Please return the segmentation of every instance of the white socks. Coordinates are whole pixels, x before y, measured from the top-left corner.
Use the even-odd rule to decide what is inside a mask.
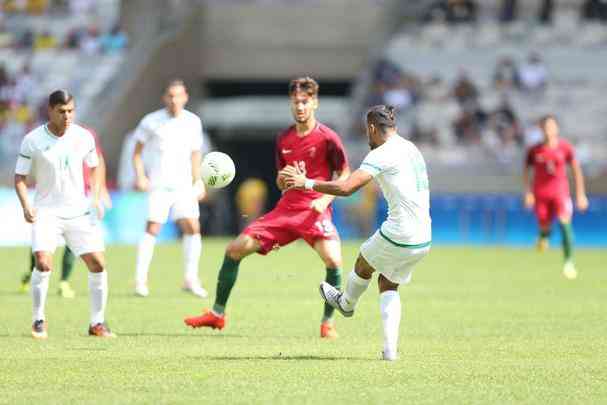
[[[361,295],[365,292],[371,281],[371,279],[364,279],[359,276],[353,270],[349,275],[347,280],[345,289],[344,293],[340,299],[340,304],[344,310],[349,311],[353,310],[355,306]]]
[[[31,292],[33,303],[33,321],[40,320],[45,320],[45,316],[44,312],[51,272],[41,272],[36,269],[33,269],[31,277]]]
[[[399,330],[401,315],[401,300],[398,292],[390,290],[380,294],[380,309],[384,333],[384,358],[387,360],[395,360],[397,356],[397,349]]]
[[[108,294],[108,290],[107,271],[105,271],[98,273],[89,272],[88,278],[88,282],[90,298],[90,303],[91,325],[104,322],[104,315]]]
[[[138,249],[136,265],[136,281],[135,279],[137,285],[145,285],[147,282],[147,278],[150,265],[153,255],[156,239],[156,237],[146,232],[143,236],[138,246]]]
[[[194,283],[198,283],[198,270],[202,247],[201,236],[200,234],[189,235],[185,234],[183,238],[184,272],[184,278],[187,282]]]

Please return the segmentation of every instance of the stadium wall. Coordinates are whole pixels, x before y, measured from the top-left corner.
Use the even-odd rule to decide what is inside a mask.
[[[527,246],[533,244],[537,236],[537,228],[533,214],[523,208],[520,195],[508,194],[433,194],[431,201],[431,212],[433,224],[433,244]],[[103,224],[106,242],[110,244],[137,244],[145,227],[147,208],[147,199],[145,194],[133,192],[114,192],[112,196],[113,208],[107,211]],[[384,199],[378,199],[372,210],[363,215],[360,210],[361,194],[337,199],[334,205],[334,221],[343,239],[354,239],[365,238],[377,228],[385,218],[387,208]],[[590,210],[584,214],[575,214],[573,222],[577,247],[607,247],[607,196],[590,196]],[[0,228],[0,246],[30,245],[31,226],[24,221],[21,208],[13,190],[9,188],[0,188],[0,216],[5,219],[5,226]],[[178,230],[174,223],[168,223],[162,229],[159,241],[170,242],[179,238]],[[559,232],[552,232],[552,246],[558,246],[560,239]],[[366,227],[361,226],[361,219],[367,222]],[[212,216],[215,210],[209,210]]]

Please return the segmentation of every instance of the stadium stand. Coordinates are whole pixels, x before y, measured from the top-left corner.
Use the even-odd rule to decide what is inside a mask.
[[[607,31],[600,9],[591,1],[581,3],[573,1],[541,2],[492,1],[474,2],[457,0],[431,3],[418,21],[408,21],[389,40],[384,50],[372,68],[367,91],[358,98],[363,107],[381,102],[396,105],[400,111],[399,129],[417,142],[424,145],[424,151],[435,171],[453,179],[455,172],[475,181],[468,181],[472,189],[477,185],[485,191],[492,184],[496,191],[518,191],[517,177],[524,148],[537,140],[536,120],[547,112],[556,113],[562,123],[564,135],[573,141],[589,177],[596,179],[607,171],[605,163],[607,149],[603,140],[607,132],[607,124],[602,118],[607,108],[607,103],[602,95],[607,87],[606,53]],[[439,189],[451,189],[449,180],[443,182],[444,176],[436,176]],[[357,117],[351,134],[355,140],[361,133]],[[443,8],[458,5],[469,11],[458,13]],[[478,3],[469,9],[467,3]],[[507,8],[516,6],[516,13]]]
[[[9,185],[12,166],[23,135],[31,128],[37,125],[45,118],[45,97],[56,88],[69,88],[78,100],[79,116],[83,116],[93,107],[90,103],[117,71],[123,58],[123,51],[127,45],[127,37],[119,25],[119,0],[64,0],[49,1],[37,0],[19,1],[3,0],[0,21],[0,93],[0,163],[3,183]]]

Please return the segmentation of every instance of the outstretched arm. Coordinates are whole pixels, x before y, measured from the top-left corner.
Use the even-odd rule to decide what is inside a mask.
[[[337,196],[349,196],[371,181],[373,178],[370,174],[362,170],[357,170],[344,179],[331,181],[311,180],[306,178],[304,174],[297,168],[290,166],[286,166],[281,172],[285,178],[285,182],[289,188],[309,189],[326,194]]]

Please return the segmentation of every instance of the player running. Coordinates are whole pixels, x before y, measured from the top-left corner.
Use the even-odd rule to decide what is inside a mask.
[[[105,267],[103,234],[97,219],[103,216],[104,210],[100,198],[100,174],[98,170],[98,159],[93,136],[87,129],[73,123],[75,109],[73,96],[65,90],[58,90],[50,94],[48,104],[49,122],[28,133],[23,139],[15,171],[15,188],[28,223],[32,223],[32,249],[35,255],[36,267],[32,272],[31,287],[33,302],[33,316],[32,337],[42,339],[47,338],[47,322],[45,316],[45,305],[52,266],[52,259],[57,243],[58,236],[62,236],[73,253],[82,258],[89,270],[89,282],[91,318],[88,332],[90,336],[115,337],[105,323],[105,311],[108,293],[107,272]],[[94,213],[85,194],[82,172],[83,162],[90,166]],[[33,208],[30,203],[27,192],[26,177],[30,174],[34,175],[36,192]]]
[[[75,265],[76,257],[70,249],[66,246],[62,255],[61,275],[58,293],[62,298],[75,298],[75,292],[71,287],[68,281]],[[95,140],[95,144],[99,162],[97,170],[101,179],[101,185],[100,196],[105,208],[111,208],[111,198],[107,190],[106,177],[106,167],[100,142],[95,132],[89,128],[87,128]],[[29,291],[31,277],[31,273],[35,267],[35,258],[33,252],[30,253],[30,263],[27,272],[22,276],[21,281],[20,291],[24,293]],[[90,177],[90,169],[85,163],[83,167],[83,172],[84,184],[87,195],[91,192]]]
[[[535,214],[539,224],[539,236],[537,245],[539,250],[543,251],[547,249],[553,218],[557,217],[561,229],[564,258],[563,275],[569,279],[574,279],[578,276],[573,260],[573,234],[571,223],[573,208],[569,188],[566,166],[570,165],[573,173],[576,195],[576,204],[578,209],[583,212],[588,208],[588,201],[585,190],[584,177],[581,167],[575,156],[573,147],[570,143],[559,137],[559,127],[556,118],[551,114],[540,119],[540,125],[544,137],[544,141],[532,147],[528,150],[523,172],[523,179],[525,206],[529,209],[534,208]],[[530,168],[533,168],[533,187],[530,181]]]
[[[162,225],[167,221],[170,211],[183,233],[184,273],[183,289],[204,299],[208,293],[202,288],[198,275],[198,268],[202,248],[199,219],[199,201],[205,197],[206,191],[200,175],[201,149],[203,141],[201,120],[198,116],[184,108],[188,101],[188,94],[184,81],[174,80],[167,85],[162,99],[166,107],[146,115],[140,122],[134,134],[136,142],[133,158],[133,162],[136,176],[136,188],[140,191],[148,191],[148,218],[145,232],[138,246],[136,266],[136,279],[135,294],[142,297],[149,296],[148,281],[148,274],[157,237]],[[150,168],[146,176],[142,155],[144,148],[149,155]]]
[[[225,310],[230,293],[236,281],[241,260],[255,252],[265,255],[298,239],[304,239],[318,254],[326,266],[326,281],[338,289],[341,283],[340,267],[342,262],[340,240],[332,221],[332,213],[330,205],[334,198],[311,190],[287,190],[282,176],[277,174],[277,185],[284,193],[275,208],[252,223],[234,240],[227,247],[223,263],[219,273],[214,307],[202,315],[184,319],[185,323],[192,327],[209,327],[222,330],[226,323]],[[307,77],[292,80],[289,85],[289,93],[291,110],[295,123],[278,136],[276,144],[276,162],[278,171],[289,165],[295,165],[308,174],[311,178],[329,180],[336,176],[342,180],[349,175],[349,168],[345,151],[339,136],[329,128],[316,120],[315,112],[318,107],[318,85],[314,79]],[[333,322],[333,308],[325,304],[320,331],[321,338],[336,338],[337,334]]]
[[[414,265],[429,253],[431,241],[431,221],[429,213],[429,185],[425,162],[415,145],[399,136],[396,127],[393,107],[379,105],[369,109],[366,115],[368,136],[371,152],[366,156],[359,169],[346,179],[328,182],[309,178],[296,166],[286,167],[283,171],[288,187],[309,190],[337,196],[349,196],[375,178],[388,202],[388,218],[374,234],[361,247],[354,271],[350,273],[343,293],[328,283],[321,283],[320,292],[325,301],[347,317],[352,316],[359,298],[367,288],[375,271],[379,272],[378,282],[380,294],[380,312],[383,323],[384,337],[383,359],[396,361],[401,308],[400,298],[397,290],[400,284],[406,284],[410,282]]]

